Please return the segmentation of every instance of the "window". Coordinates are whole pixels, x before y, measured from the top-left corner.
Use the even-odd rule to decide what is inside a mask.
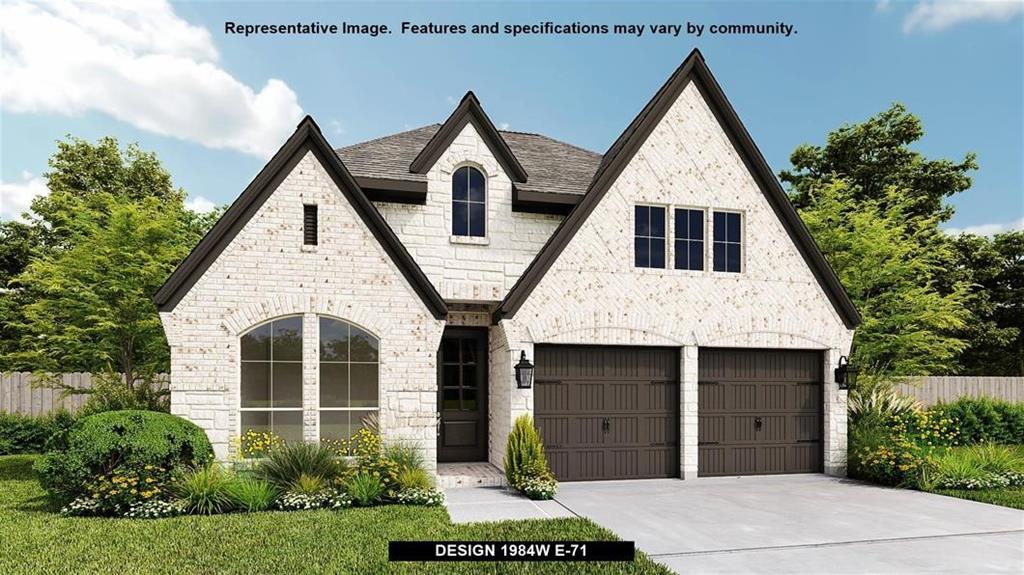
[[[347,440],[363,425],[366,418],[379,410],[379,348],[377,338],[356,326],[343,321],[322,317],[318,320],[320,326],[319,347],[319,399],[320,435],[322,439]]]
[[[484,237],[485,233],[486,214],[485,179],[480,171],[471,167],[465,166],[456,170],[453,176],[452,187],[452,235],[459,236]]]
[[[302,440],[302,316],[292,316],[275,320],[256,328],[241,336],[241,429],[271,432],[288,441]]]
[[[742,221],[741,214],[733,212],[720,212],[716,211],[713,215],[714,255],[714,271],[739,273],[741,269]]]
[[[318,245],[318,210],[316,205],[303,205],[303,239],[304,245]]]
[[[675,227],[674,231],[675,241],[674,247],[675,251],[675,269],[690,270],[704,270],[704,211],[695,209],[675,209]]]
[[[666,247],[665,238],[665,208],[661,207],[637,205],[635,209],[635,266],[646,268],[664,268]]]
[[[479,392],[477,375],[478,361],[483,359],[477,357],[476,338],[446,338],[442,339],[441,357],[442,368],[442,399],[441,410],[448,410],[476,411]]]

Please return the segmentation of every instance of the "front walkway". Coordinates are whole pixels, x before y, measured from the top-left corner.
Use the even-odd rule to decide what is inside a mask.
[[[533,501],[512,490],[500,487],[445,488],[446,504],[452,523],[531,519],[546,519],[575,516],[556,501]]]
[[[861,572],[912,573],[1019,573],[1024,571],[1024,511],[909,490],[891,489],[820,475],[795,475],[734,478],[710,478],[690,480],[648,480],[562,483],[555,499],[577,515],[589,518],[626,540],[631,540],[651,558],[681,573],[749,572],[772,573],[850,573]]]

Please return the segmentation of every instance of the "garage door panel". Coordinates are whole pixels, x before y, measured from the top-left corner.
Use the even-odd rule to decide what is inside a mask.
[[[678,351],[663,348],[536,346],[535,417],[545,440],[552,470],[560,480],[580,480],[678,476],[679,422]],[[542,431],[550,422],[557,427],[557,432]]]
[[[699,353],[698,417],[699,425],[698,454],[698,474],[702,476],[718,475],[788,473],[821,471],[822,451],[823,394],[821,352],[770,350],[723,350],[702,348]]]

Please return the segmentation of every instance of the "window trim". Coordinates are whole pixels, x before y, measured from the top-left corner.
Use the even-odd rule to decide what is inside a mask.
[[[631,235],[630,247],[632,265],[630,266],[635,270],[650,270],[658,272],[664,272],[674,268],[669,265],[668,257],[669,253],[670,221],[669,215],[672,211],[672,204],[660,204],[648,202],[633,202],[630,219],[632,232]],[[664,265],[661,267],[645,266],[638,266],[636,262],[636,238],[659,239],[654,236],[638,236],[636,232],[636,207],[660,208],[664,210],[665,217],[664,228],[665,236],[660,238],[664,242],[663,257]]]
[[[711,265],[709,271],[714,274],[728,274],[733,275],[746,273],[747,268],[745,260],[747,239],[746,236],[747,227],[746,222],[746,210],[722,208],[713,208],[710,215],[711,223],[710,261]],[[715,243],[721,243],[727,245],[737,244],[734,242],[725,241],[717,242],[714,238],[714,213],[735,214],[739,216],[740,226],[740,235],[738,244],[740,252],[739,257],[739,271],[715,270],[714,251]]]
[[[673,216],[671,219],[671,236],[672,248],[671,252],[672,260],[672,270],[677,272],[695,274],[705,274],[709,270],[708,249],[710,234],[710,226],[709,215],[711,208],[704,206],[698,206],[686,204],[671,204],[671,211]],[[702,213],[703,229],[701,241],[703,242],[702,251],[702,268],[698,270],[678,268],[675,266],[676,244],[677,240],[676,229],[676,220],[675,216],[676,212],[681,210],[694,211],[698,211]],[[681,241],[694,241],[686,239]]]
[[[469,161],[463,161],[453,167],[449,181],[449,200],[448,213],[450,238],[453,243],[464,243],[486,245],[488,241],[490,229],[489,222],[489,177],[487,171],[479,164]],[[480,204],[481,202],[470,200],[455,200],[454,195],[455,173],[464,168],[474,169],[482,176],[484,185],[484,198],[483,202],[484,220],[484,226],[483,235],[477,236],[469,234],[461,235],[455,233],[454,206],[456,202],[471,204]],[[467,232],[472,231],[467,227]]]

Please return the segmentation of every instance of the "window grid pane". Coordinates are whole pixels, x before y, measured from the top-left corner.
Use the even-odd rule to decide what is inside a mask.
[[[742,221],[741,214],[729,212],[714,212],[714,247],[713,251],[714,259],[713,267],[714,271],[737,273],[741,272],[742,264]]]
[[[674,232],[676,240],[674,244],[675,252],[675,269],[700,271],[704,269],[703,256],[704,246],[703,225],[704,211],[693,209],[676,209],[675,214],[675,228]]]
[[[486,200],[485,179],[480,171],[468,166],[464,166],[456,171],[453,175],[452,218],[452,234],[456,236],[485,237],[486,233]]]
[[[660,268],[665,268],[665,250],[666,246],[665,233],[665,215],[666,211],[664,207],[636,205],[635,210],[634,261],[635,267]]]

